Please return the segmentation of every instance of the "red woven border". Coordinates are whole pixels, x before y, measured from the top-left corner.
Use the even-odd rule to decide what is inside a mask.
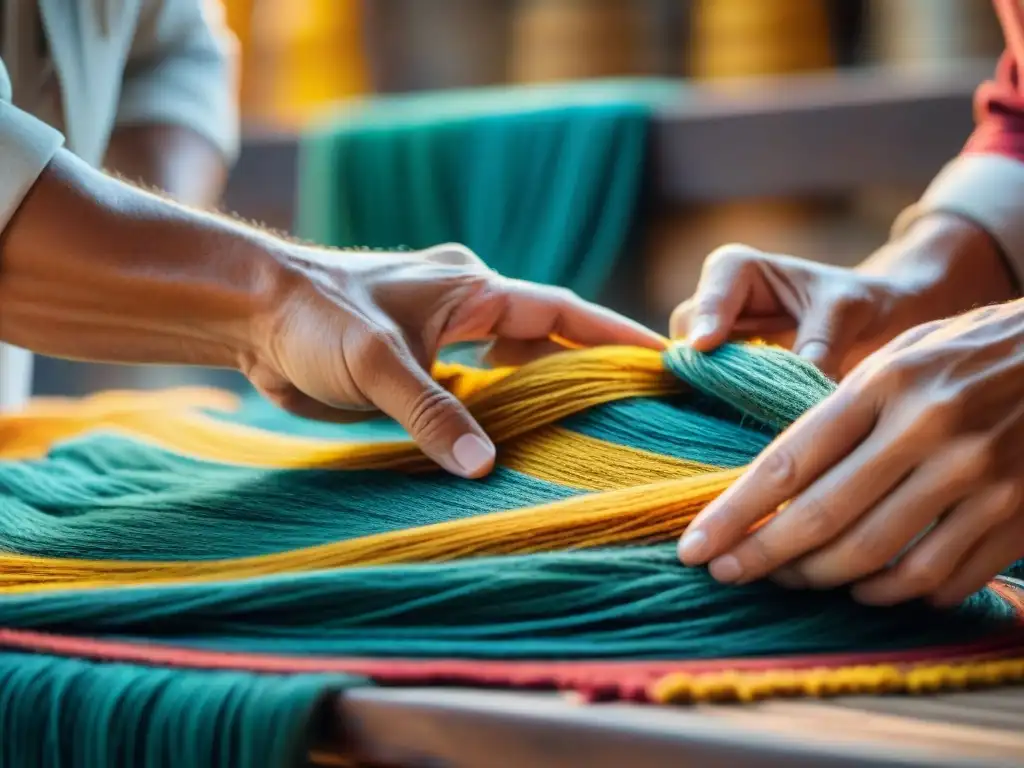
[[[699,675],[727,672],[754,672],[882,665],[906,666],[921,664],[995,660],[1024,654],[1024,588],[1009,580],[995,580],[989,586],[1017,613],[1016,627],[991,638],[967,644],[939,646],[901,651],[793,656],[788,657],[642,661],[492,661],[461,659],[425,659],[279,655],[201,650],[153,642],[136,643],[0,628],[0,648],[103,661],[179,668],[235,670],[285,674],[320,673],[346,673],[364,676],[384,685],[451,685],[576,691],[592,699],[646,700],[649,685],[671,673]]]
[[[482,661],[459,659],[377,659],[354,657],[298,657],[199,650],[155,643],[129,643],[0,628],[0,647],[55,655],[158,666],[200,669],[230,669],[270,673],[349,673],[368,677],[379,683],[391,685],[418,685],[437,684],[536,689],[576,690],[590,698],[615,698],[646,701],[648,685],[670,673],[708,674],[726,671],[747,672],[873,665],[895,665],[997,659],[1021,653],[1024,648],[1024,630],[965,645],[937,647],[907,651],[749,659],[724,659],[689,661],[597,661]]]

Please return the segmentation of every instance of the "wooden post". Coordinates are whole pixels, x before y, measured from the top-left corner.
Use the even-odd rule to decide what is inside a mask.
[[[364,94],[367,90],[368,76],[362,31],[361,6],[357,0],[260,0],[253,10],[247,83],[244,89],[243,113],[248,120],[272,127],[293,128],[300,126],[333,102]]]
[[[639,0],[519,0],[513,13],[510,79],[514,82],[544,82],[637,75],[648,70],[643,39],[644,21],[648,6]]]
[[[737,88],[749,87],[739,81],[760,76],[781,75],[830,69],[834,64],[826,0],[691,0],[690,39],[685,69],[698,79],[737,80]],[[807,247],[806,236],[817,210],[813,200],[774,198],[763,200],[739,201],[685,209],[671,208],[661,212],[652,227],[647,262],[647,293],[652,314],[666,318],[674,305],[693,293],[706,255],[720,245],[737,241],[770,251],[799,253]],[[724,164],[731,162],[726,154],[719,160]]]

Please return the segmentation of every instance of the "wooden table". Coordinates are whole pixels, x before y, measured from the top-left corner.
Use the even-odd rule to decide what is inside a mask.
[[[915,698],[905,697],[853,697],[822,701],[770,701],[749,705],[700,705],[692,707],[663,707],[614,704],[586,705],[553,695],[446,689],[368,689],[349,693],[335,702],[336,737],[344,753],[359,759],[359,764],[424,768],[498,768],[526,766],[533,768],[653,768],[657,766],[750,766],[754,768],[814,766],[969,766],[973,768],[1024,766],[1024,687]]]

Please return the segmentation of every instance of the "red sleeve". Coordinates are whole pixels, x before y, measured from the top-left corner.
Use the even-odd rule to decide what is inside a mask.
[[[994,0],[994,5],[1001,24],[1006,42],[1006,49],[999,61],[994,79],[984,83],[977,89],[974,102],[976,126],[964,149],[965,153],[997,154],[1024,161],[1024,91],[1021,87],[1019,72],[1024,56],[1024,13],[1018,0]]]

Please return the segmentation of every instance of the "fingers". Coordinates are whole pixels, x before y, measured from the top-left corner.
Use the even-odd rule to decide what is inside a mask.
[[[869,500],[877,505],[853,523],[844,535],[793,566],[792,575],[802,586],[829,588],[857,580],[881,571],[925,535],[947,510],[957,507],[975,486],[979,471],[968,444],[961,450],[947,450],[934,456],[916,469],[880,501],[876,498]],[[959,555],[948,562],[948,569],[933,560],[920,561],[922,540],[913,547],[918,553],[910,558],[908,572],[916,584],[925,572],[930,578],[941,579],[948,575],[959,560]],[[886,437],[865,441],[859,450],[869,451],[880,457],[883,466],[872,471],[878,474],[895,472],[898,481],[901,464],[892,461],[885,452]],[[874,491],[880,486],[872,477],[862,485],[851,486],[844,491],[852,497],[862,498],[865,484]],[[959,542],[966,551],[974,537],[964,530]],[[965,513],[976,523],[984,522],[984,516],[978,517],[976,507]],[[941,545],[946,535],[942,534],[928,546]]]
[[[739,246],[726,246],[716,250],[705,261],[695,294],[692,298],[680,305],[673,313],[670,323],[670,333],[673,338],[687,338],[690,344],[699,351],[710,351],[727,341],[746,304],[751,291],[755,267],[749,256],[758,252]]]
[[[336,424],[353,424],[370,420],[376,418],[380,418],[380,412],[374,408],[361,409],[351,405],[344,407],[331,406],[308,396],[297,389],[286,396],[272,396],[265,392],[260,391],[265,397],[286,412],[304,419]]]
[[[500,339],[493,343],[485,357],[486,362],[490,365],[499,367],[506,366],[521,366],[536,359],[560,352],[565,351],[566,347],[554,341],[547,340],[535,341],[521,341],[509,339]]]
[[[503,308],[488,332],[501,338],[524,341],[546,340],[552,337],[560,337],[575,345],[586,347],[609,345],[639,346],[657,350],[665,349],[667,340],[659,334],[613,311],[585,301],[571,292],[564,289],[496,277],[494,290],[500,291]]]
[[[848,296],[842,296],[829,301],[821,300],[811,305],[807,314],[801,319],[798,332],[792,348],[795,353],[812,363],[827,375],[838,378],[844,359],[858,336],[870,319],[871,308]]]
[[[981,542],[1011,519],[1020,502],[1019,490],[1016,485],[1003,483],[993,486],[952,506],[950,512],[899,559],[895,566],[853,587],[853,596],[859,601],[874,605],[889,605],[934,594],[941,595],[954,580],[954,576]],[[1024,540],[1017,541],[1019,551],[1024,552]],[[962,591],[953,588],[953,597],[958,598]]]
[[[813,484],[825,473],[857,447],[874,426],[876,414],[875,402],[848,389],[839,391],[801,418],[761,455],[739,481],[697,516],[680,542],[679,556],[686,565],[698,565],[709,562],[712,576],[724,582],[745,582],[764,575],[835,535],[844,523],[844,514],[851,512],[848,492],[840,495],[835,492],[848,484],[834,480],[816,486],[806,498],[801,497],[780,512],[776,519],[747,537],[750,528]],[[838,477],[861,473],[842,468]]]
[[[356,383],[369,400],[404,427],[426,455],[453,474],[469,478],[482,477],[492,470],[495,459],[495,447],[462,403],[431,378],[415,359],[399,336],[385,333],[370,334],[364,333],[356,345],[361,362],[353,372],[357,377]]]
[[[464,266],[484,270],[489,270],[484,261],[469,248],[464,245],[456,243],[447,243],[427,248],[417,254],[425,260],[433,263],[451,266]]]
[[[1024,519],[1018,517],[992,530],[989,534],[961,566],[953,577],[934,593],[931,601],[938,606],[955,606],[988,584],[994,576],[1000,573],[1024,556]]]

